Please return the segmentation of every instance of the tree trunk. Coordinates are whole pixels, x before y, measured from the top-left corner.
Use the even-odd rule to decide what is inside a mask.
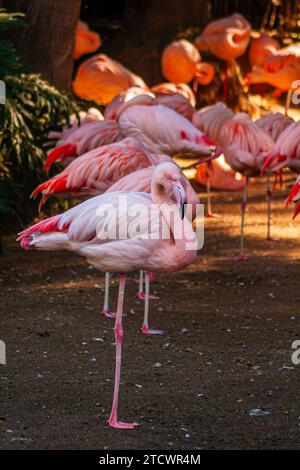
[[[76,25],[79,18],[81,0],[0,0],[0,6],[5,8],[11,12],[22,12],[26,15],[24,21],[24,27],[13,33],[12,39],[21,58],[24,65],[28,66],[31,71],[40,73],[53,84],[63,91],[69,88],[72,76],[73,64],[73,55]]]

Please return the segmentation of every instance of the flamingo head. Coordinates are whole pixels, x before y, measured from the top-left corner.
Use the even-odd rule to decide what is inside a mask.
[[[154,202],[162,203],[166,203],[171,205],[175,203],[179,209],[181,218],[184,219],[184,205],[186,202],[186,192],[182,185],[182,173],[178,166],[171,162],[165,162],[158,165],[153,173],[151,191]]]

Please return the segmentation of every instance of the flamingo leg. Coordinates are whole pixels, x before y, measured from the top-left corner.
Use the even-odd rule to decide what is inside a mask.
[[[141,328],[142,333],[144,333],[147,335],[162,335],[164,331],[160,330],[150,330],[149,327],[149,302],[150,294],[149,296],[150,287],[150,283],[149,272],[145,270],[145,300],[144,319],[143,324]]]
[[[141,328],[142,333],[147,334],[163,334],[163,330],[157,330],[149,329],[149,320],[148,322],[149,316],[149,301],[150,295],[149,297],[150,285],[149,272],[145,270],[145,296],[144,313],[144,317],[143,324]]]
[[[115,379],[114,388],[114,392],[112,408],[110,416],[108,422],[111,427],[122,429],[133,429],[138,423],[129,423],[123,422],[118,420],[118,406],[119,396],[120,376],[121,368],[122,346],[123,335],[122,316],[124,300],[126,278],[125,274],[120,274],[119,289],[118,297],[117,312],[114,330],[115,331],[116,347]]]
[[[267,238],[265,238],[269,241],[277,241],[278,239],[271,237],[271,207],[272,193],[270,183],[270,175],[271,174],[267,173],[266,193],[267,201]]]
[[[291,97],[292,93],[292,89],[290,87],[289,90],[288,89],[287,94],[285,106],[285,115],[288,116],[288,113],[290,105]]]
[[[137,295],[140,300],[143,300],[145,298],[143,286],[143,270],[140,270],[139,275],[139,286]]]
[[[233,258],[238,261],[247,260],[247,258],[244,254],[244,235],[245,215],[247,201],[248,189],[248,182],[249,178],[247,175],[246,178],[243,194],[241,206],[241,224],[240,245],[240,254],[237,256]]]
[[[217,214],[214,214],[212,210],[211,195],[211,179],[210,175],[207,175],[207,181],[206,185],[207,189],[207,216],[210,217],[217,217]]]
[[[143,287],[144,281],[143,274],[144,274],[143,270],[140,270],[139,277],[139,289],[137,295],[140,300],[145,300],[145,293]],[[155,274],[151,272],[150,271],[149,278],[149,282],[153,282]],[[156,300],[160,298],[154,295],[149,295],[149,299]],[[146,274],[145,276],[145,284],[146,282]]]
[[[101,312],[102,315],[108,318],[114,318],[116,317],[116,313],[114,312],[110,312],[109,309],[109,298],[110,274],[111,273],[107,272],[105,274],[105,285],[104,304],[103,309]]]

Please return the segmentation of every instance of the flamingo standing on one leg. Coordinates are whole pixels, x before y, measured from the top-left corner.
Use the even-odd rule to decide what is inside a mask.
[[[61,215],[55,216],[45,220],[22,232],[18,239],[23,248],[29,250],[35,249],[42,250],[69,250],[84,256],[88,262],[103,272],[120,272],[120,278],[117,313],[115,324],[116,352],[115,382],[112,409],[108,422],[110,426],[123,429],[132,429],[137,423],[128,423],[120,421],[118,417],[118,408],[123,334],[122,317],[126,277],[125,273],[142,269],[159,272],[171,272],[183,269],[195,261],[197,254],[197,246],[195,234],[191,223],[183,213],[183,206],[185,202],[185,192],[181,182],[182,175],[177,166],[171,163],[164,163],[157,166],[153,174],[151,184],[151,194],[141,193],[108,193],[91,199],[73,208]],[[110,238],[106,229],[106,225],[111,219],[111,211],[118,216],[113,225],[117,228],[122,224],[132,206],[138,204],[144,208],[143,217],[134,217],[134,222],[141,225],[141,237],[135,237],[131,238],[127,229],[127,239]],[[176,204],[180,206],[180,211],[176,207],[170,220],[170,209]],[[166,229],[171,234],[169,238],[162,236]],[[100,209],[104,206],[110,208],[109,214]],[[145,223],[145,217],[150,223]]]
[[[259,175],[261,170],[264,157],[270,152],[274,145],[272,138],[264,131],[257,126],[245,113],[237,113],[234,117],[223,124],[220,135],[225,158],[231,167],[243,174],[246,178],[241,208],[242,212],[241,225],[241,234],[240,255],[235,259],[242,260],[247,259],[244,253],[244,227],[249,177]]]
[[[275,143],[275,147],[277,141],[279,137],[282,133],[287,127],[295,121],[286,115],[277,112],[275,113],[270,113],[255,121],[258,126],[263,129],[271,136]],[[271,206],[272,192],[270,182],[270,174],[269,170],[266,174],[267,184],[267,211],[268,215],[267,234],[267,239],[272,241],[276,240],[271,235]]]
[[[212,142],[219,143],[219,137],[220,129],[222,125],[226,120],[231,118],[234,114],[227,106],[222,103],[216,103],[215,105],[209,106],[202,109],[194,113],[192,121],[195,126],[207,135]],[[214,217],[217,215],[212,212],[211,195],[211,169],[207,164],[206,166],[204,176],[206,180],[207,196],[207,213],[208,217]]]
[[[139,192],[151,193],[151,183],[153,175],[155,171],[155,165],[147,168],[140,170],[123,177],[108,189],[107,192],[123,192],[127,191],[134,192],[138,191]],[[149,315],[149,299],[153,298],[156,299],[157,297],[149,295],[149,286],[150,280],[154,273],[145,273],[145,295],[143,289],[143,271],[140,271],[139,282],[139,290],[138,295],[140,299],[145,299],[144,319],[141,331],[146,334],[162,334],[162,330],[157,330],[149,329],[149,323],[148,319]],[[184,174],[180,170],[181,174],[181,183],[186,193],[186,202],[190,205],[192,218],[194,219],[196,215],[196,205],[199,204],[199,197]],[[109,274],[106,274],[105,285],[105,292],[106,290],[105,298],[104,311],[109,311]]]
[[[287,127],[279,136],[274,147],[264,161],[262,172],[267,171],[265,170],[282,173],[281,172],[283,168],[287,167],[298,174],[300,173],[300,122],[294,122]],[[298,181],[292,190],[288,199],[288,204],[292,200],[297,190]],[[296,210],[295,215],[298,213]]]

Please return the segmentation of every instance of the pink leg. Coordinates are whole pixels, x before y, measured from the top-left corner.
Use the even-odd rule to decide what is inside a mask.
[[[142,333],[147,334],[163,334],[163,330],[159,330],[149,329],[148,319],[149,313],[149,297],[150,299],[149,292],[149,272],[145,271],[145,298],[144,317],[143,324],[141,328]]]
[[[144,271],[141,270],[139,274],[139,289],[137,293],[137,297],[141,300],[145,300],[144,285],[143,287],[144,282],[143,275]],[[149,295],[149,299],[153,300],[157,300],[160,298],[157,296],[153,295]],[[152,274],[153,277],[151,278],[154,280],[155,273],[151,273],[149,275],[149,280],[151,275]]]
[[[217,214],[213,213],[212,209],[211,198],[211,179],[209,173],[207,176],[207,216],[210,217],[218,217],[218,215]]]
[[[240,246],[240,253],[239,255],[232,258],[236,261],[243,261],[247,260],[247,258],[244,254],[244,230],[245,214],[247,201],[248,185],[248,179],[249,181],[248,175],[246,178],[241,207],[242,216],[241,219],[241,225]]]
[[[104,304],[103,309],[101,312],[102,315],[107,318],[116,318],[117,313],[109,311],[109,291],[110,277],[110,273],[106,272],[105,275],[105,285]],[[124,313],[123,316],[126,316]]]
[[[121,367],[122,345],[123,333],[122,320],[122,316],[124,299],[125,287],[125,283],[126,279],[125,274],[120,274],[119,290],[117,312],[114,331],[115,329],[116,349],[116,358],[115,375],[114,394],[112,408],[110,416],[108,422],[111,427],[122,429],[133,429],[138,423],[126,423],[118,420],[118,403],[119,395],[120,377]]]
[[[269,241],[278,241],[278,238],[275,238],[271,237],[271,203],[272,193],[270,187],[270,176],[268,172],[267,174],[267,188],[266,192],[267,200],[267,235],[266,239]]]

